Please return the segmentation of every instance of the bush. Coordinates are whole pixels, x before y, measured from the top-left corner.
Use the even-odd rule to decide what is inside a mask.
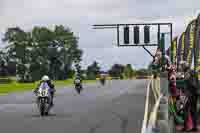
[[[112,79],[116,80],[120,79],[120,77],[112,77]]]
[[[0,78],[0,84],[4,84],[11,83],[13,81],[9,78]]]
[[[91,72],[87,74],[87,79],[90,80],[95,80],[96,79],[96,75],[93,73]]]
[[[17,82],[22,83],[35,83],[35,81],[31,80],[26,80],[24,81],[20,80]]]

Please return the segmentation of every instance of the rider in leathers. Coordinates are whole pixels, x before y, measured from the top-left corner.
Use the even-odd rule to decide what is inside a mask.
[[[45,74],[42,78],[41,82],[39,83],[37,87],[34,91],[34,93],[38,93],[37,92],[41,84],[45,82],[47,83],[50,89],[50,93],[52,98],[51,102],[51,106],[55,105],[53,104],[53,100],[55,91],[55,87],[53,83],[51,82],[50,78],[46,75]]]

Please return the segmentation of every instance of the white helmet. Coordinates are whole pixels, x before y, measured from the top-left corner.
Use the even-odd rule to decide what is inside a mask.
[[[46,75],[45,75],[42,77],[42,81],[46,81],[50,80],[48,76]]]

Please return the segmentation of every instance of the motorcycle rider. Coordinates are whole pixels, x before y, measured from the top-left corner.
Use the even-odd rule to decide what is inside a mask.
[[[100,82],[104,85],[105,84],[106,76],[103,74],[101,74],[100,78]]]
[[[76,75],[74,82],[75,85],[80,84],[82,84],[82,81],[80,75]],[[79,82],[76,82],[77,81]]]
[[[51,102],[51,106],[55,105],[53,104],[53,100],[55,91],[55,87],[53,83],[51,82],[50,78],[46,75],[44,75],[41,80],[37,87],[34,91],[35,95],[37,93],[39,88],[42,83],[47,83],[48,87],[49,85],[51,97],[52,98]]]
[[[77,74],[74,81],[75,88],[80,95],[80,91],[82,90],[82,80],[80,75],[78,74]],[[80,88],[79,89],[79,87],[80,87]]]

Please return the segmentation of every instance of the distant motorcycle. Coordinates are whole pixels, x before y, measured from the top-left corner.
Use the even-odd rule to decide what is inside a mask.
[[[106,83],[105,78],[101,78],[100,81],[101,84],[104,85],[105,85],[105,81]]]
[[[40,115],[43,116],[48,115],[50,110],[52,106],[51,107],[51,102],[52,98],[50,93],[50,89],[46,87],[44,88],[42,87],[41,86],[37,92],[36,97],[37,95],[37,105],[40,112]]]
[[[80,79],[75,79],[75,81],[74,82],[76,91],[80,94],[80,92],[81,92],[83,88],[82,89],[82,84]]]

